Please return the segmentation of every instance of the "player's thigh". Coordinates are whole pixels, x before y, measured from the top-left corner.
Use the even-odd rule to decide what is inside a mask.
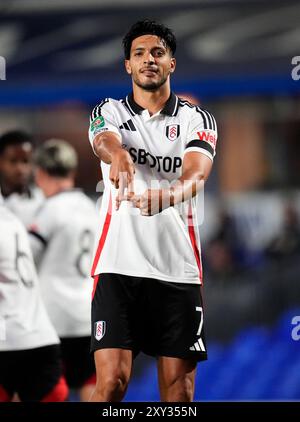
[[[118,349],[134,350],[136,348],[133,330],[133,312],[135,300],[135,288],[137,281],[133,278],[127,277],[122,275],[106,273],[100,274],[95,291],[92,303],[92,325],[91,350],[95,352],[96,350],[117,348]]]
[[[194,359],[185,359],[169,357],[162,356],[158,358],[158,372],[159,384],[161,388],[167,388],[177,383],[182,384],[183,388],[188,382],[190,386],[194,387],[195,378],[196,374],[197,361]]]
[[[200,286],[192,284],[176,283],[165,282],[160,280],[154,280],[148,291],[150,299],[147,327],[146,333],[150,333],[151,337],[151,344],[147,345],[148,349],[156,356],[163,356],[194,361],[206,360],[207,356],[203,324],[203,310]]]
[[[127,384],[130,378],[131,372],[132,371],[133,353],[131,350],[114,348],[110,348],[106,349],[100,349],[95,351],[94,355],[96,368],[97,378],[97,385],[104,383],[110,382],[114,382],[120,379],[123,383]]]

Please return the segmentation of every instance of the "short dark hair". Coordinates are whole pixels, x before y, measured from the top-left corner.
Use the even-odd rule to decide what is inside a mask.
[[[8,146],[16,145],[20,145],[24,143],[29,143],[33,146],[33,137],[28,133],[24,131],[18,130],[14,130],[5,133],[0,136],[0,155],[3,154],[3,153]]]
[[[143,35],[155,35],[163,39],[173,55],[175,54],[176,48],[176,39],[174,34],[172,30],[161,24],[149,19],[144,19],[146,20],[139,21],[133,25],[123,39],[123,44],[125,59],[128,60],[130,56],[132,41],[136,38]]]

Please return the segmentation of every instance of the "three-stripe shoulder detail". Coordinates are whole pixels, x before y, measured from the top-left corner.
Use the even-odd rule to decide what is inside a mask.
[[[98,117],[101,116],[101,109],[103,106],[105,104],[109,102],[109,98],[105,98],[105,99],[100,102],[100,103],[95,106],[91,114],[90,120],[91,122]]]
[[[196,109],[197,112],[200,113],[203,119],[204,125],[204,129],[208,129],[216,131],[217,127],[215,119],[213,115],[207,111],[197,106]]]
[[[182,107],[187,106],[190,108],[195,109],[195,111],[199,113],[203,119],[204,129],[208,129],[216,131],[217,127],[215,119],[213,115],[206,110],[205,110],[198,106],[192,104],[187,101],[180,100],[180,101],[179,105]]]

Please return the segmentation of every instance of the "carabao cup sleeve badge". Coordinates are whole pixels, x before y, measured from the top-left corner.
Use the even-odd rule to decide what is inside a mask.
[[[91,130],[93,133],[96,129],[101,128],[105,126],[105,121],[103,117],[101,116],[100,116],[96,118],[92,121],[91,126]]]

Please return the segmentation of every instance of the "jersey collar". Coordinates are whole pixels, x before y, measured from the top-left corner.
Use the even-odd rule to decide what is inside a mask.
[[[179,105],[179,100],[177,96],[172,92],[171,92],[170,96],[166,103],[165,104],[164,108],[160,111],[160,114],[164,114],[168,116],[176,116],[178,111]],[[126,97],[125,101],[125,105],[129,110],[132,115],[139,114],[141,114],[144,109],[143,107],[136,103],[133,97],[133,93],[131,93]]]

